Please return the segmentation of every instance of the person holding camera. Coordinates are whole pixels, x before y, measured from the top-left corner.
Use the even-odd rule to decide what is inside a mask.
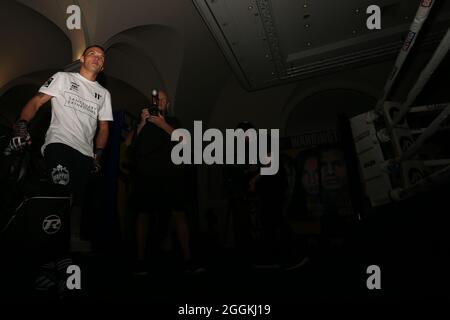
[[[171,151],[174,144],[171,140],[171,133],[180,126],[178,119],[168,114],[170,104],[167,94],[161,90],[153,94],[152,107],[143,109],[136,130],[132,131],[127,138],[126,144],[131,147],[135,165],[134,172],[132,173],[133,181],[131,196],[131,202],[135,212],[137,213],[136,226],[137,261],[137,274],[147,274],[146,256],[147,250],[147,238],[149,234],[150,218],[157,222],[158,229],[153,229],[159,236],[160,240],[166,233],[170,218],[174,219],[177,234],[183,259],[188,264],[191,259],[188,224],[185,209],[183,167],[174,165],[171,159]]]

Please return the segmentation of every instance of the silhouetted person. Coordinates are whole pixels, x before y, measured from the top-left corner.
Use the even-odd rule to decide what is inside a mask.
[[[151,115],[148,108],[143,109],[140,116],[140,121],[135,132],[131,132],[127,139],[127,144],[132,146],[136,167],[132,174],[133,182],[131,199],[132,205],[137,212],[136,229],[137,259],[137,273],[144,275],[147,271],[146,256],[150,222],[152,217],[157,226],[153,230],[159,234],[159,240],[168,235],[170,219],[174,220],[176,234],[179,241],[182,257],[187,267],[192,261],[186,208],[184,175],[184,167],[174,165],[171,159],[171,151],[174,144],[171,140],[171,133],[180,126],[178,119],[167,114],[170,104],[167,94],[163,91],[159,91],[157,102],[159,114]]]

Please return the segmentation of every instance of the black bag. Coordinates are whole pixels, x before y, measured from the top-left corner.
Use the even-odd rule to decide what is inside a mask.
[[[1,180],[2,187],[1,202],[0,236],[1,248],[4,253],[9,253],[13,255],[26,255],[30,258],[35,257],[41,259],[57,255],[67,250],[70,235],[69,220],[69,214],[71,206],[71,197],[66,188],[42,178],[42,172],[34,175],[30,170],[31,166],[39,161],[31,158],[31,154],[26,151],[21,154],[16,154],[1,162],[8,167],[4,171],[9,173],[8,179]]]
[[[52,196],[54,195],[44,196],[39,195],[31,197],[25,197],[22,202],[18,205],[11,217],[3,228],[1,237],[3,244],[7,246],[7,250],[13,253],[23,252],[25,251],[33,255],[50,255],[65,251],[68,244],[69,234],[68,217],[71,201],[71,197],[63,196]]]

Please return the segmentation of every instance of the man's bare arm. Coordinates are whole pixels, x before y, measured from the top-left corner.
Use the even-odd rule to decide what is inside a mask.
[[[108,121],[99,121],[99,128],[96,139],[96,146],[95,144],[96,149],[104,149],[106,145],[108,139],[109,133],[109,126]]]
[[[19,120],[23,120],[30,121],[32,120],[39,109],[40,108],[53,97],[51,96],[46,94],[39,92],[41,93],[36,94],[32,99],[31,98],[22,110]]]

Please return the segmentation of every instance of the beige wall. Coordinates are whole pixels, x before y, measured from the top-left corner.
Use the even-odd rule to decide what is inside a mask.
[[[311,125],[320,125],[320,121],[329,121],[329,117],[335,114],[336,106],[329,103],[322,105],[315,105],[313,109],[302,110],[302,102],[309,97],[326,91],[340,89],[353,90],[368,96],[376,96],[387,75],[391,69],[391,62],[387,62],[352,70],[348,70],[319,77],[313,78],[253,92],[248,92],[243,89],[234,77],[229,78],[212,110],[209,125],[218,128],[234,128],[240,120],[250,120],[257,128],[279,128],[281,135],[285,133],[286,123],[296,107],[301,110],[294,115],[303,121],[299,125],[305,124],[305,131],[311,131]],[[365,111],[371,106],[361,106],[361,112]],[[349,111],[356,112],[353,106]],[[345,111],[345,104],[340,111]]]
[[[5,86],[11,81],[19,77],[36,71],[59,68],[71,62],[71,46],[70,42],[63,32],[55,25],[47,19],[29,8],[23,5],[10,1],[0,1],[0,36],[1,42],[0,59],[1,63],[0,68],[0,95],[6,90]]]

